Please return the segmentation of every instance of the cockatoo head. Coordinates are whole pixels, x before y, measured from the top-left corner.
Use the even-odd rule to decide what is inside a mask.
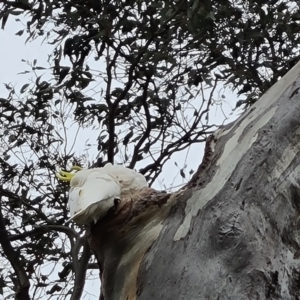
[[[97,220],[107,213],[107,211],[115,205],[115,199],[120,199],[121,189],[119,182],[114,176],[102,168],[87,169],[83,170],[76,166],[72,168],[71,172],[60,171],[56,175],[59,179],[70,182],[69,201],[68,201],[71,217],[71,219],[80,224],[87,224]],[[74,169],[79,172],[74,173]]]

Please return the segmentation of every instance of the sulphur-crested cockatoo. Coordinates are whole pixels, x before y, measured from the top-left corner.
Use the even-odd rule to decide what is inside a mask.
[[[71,169],[79,171],[75,173],[61,171],[56,174],[59,179],[67,181],[70,181],[70,187],[68,204],[69,206],[71,217],[67,222],[73,220],[79,224],[89,224],[94,221],[95,222],[106,214],[109,209],[115,206],[116,201],[120,201],[121,199],[132,195],[145,187],[148,187],[147,181],[143,175],[120,165],[113,165],[109,163],[102,168],[82,169],[79,167],[74,167]]]

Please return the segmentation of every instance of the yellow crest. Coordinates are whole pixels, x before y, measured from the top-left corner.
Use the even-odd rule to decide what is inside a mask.
[[[78,166],[72,166],[70,172],[68,172],[61,170],[60,171],[56,173],[56,177],[60,180],[61,180],[65,181],[70,182],[73,177],[75,176],[76,172],[72,172],[74,171],[78,171],[82,170],[82,168]]]

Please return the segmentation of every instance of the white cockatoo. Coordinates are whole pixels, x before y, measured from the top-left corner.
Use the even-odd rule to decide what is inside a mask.
[[[148,186],[146,179],[142,174],[138,173],[131,169],[118,165],[113,165],[109,163],[102,168],[84,169],[75,166],[71,169],[78,171],[75,173],[61,171],[55,175],[60,179],[66,181],[70,181],[70,187],[68,204],[69,206],[71,217],[67,222],[73,220],[79,224],[89,224],[94,221],[94,223],[106,214],[109,209],[115,206],[116,201],[120,201],[122,198],[129,197],[143,188]]]

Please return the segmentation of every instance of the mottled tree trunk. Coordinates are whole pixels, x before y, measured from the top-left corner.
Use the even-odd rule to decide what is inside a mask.
[[[182,190],[173,194],[166,194],[147,189],[132,199],[124,199],[116,211],[93,227],[89,233],[89,242],[99,262],[101,273],[103,300],[128,300],[141,299],[145,300],[244,299],[300,299],[300,166],[300,98],[298,92],[300,85],[300,64],[297,64],[287,75],[276,84],[255,104],[236,121],[218,130],[207,143],[204,159],[192,181]]]

